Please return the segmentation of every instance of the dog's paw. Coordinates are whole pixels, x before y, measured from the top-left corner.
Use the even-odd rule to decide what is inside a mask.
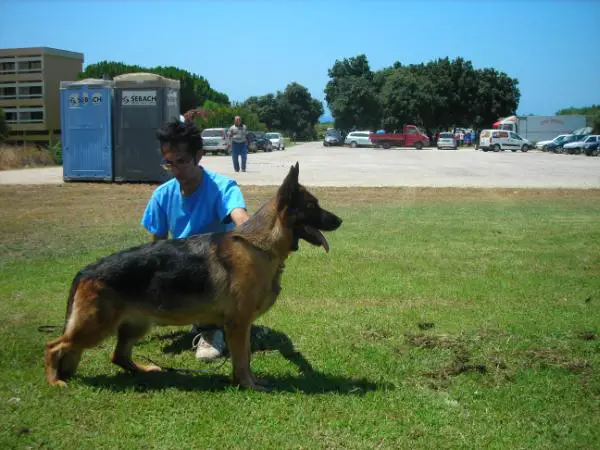
[[[65,388],[67,387],[67,383],[65,381],[58,379],[51,381],[50,384],[51,386],[59,388]]]

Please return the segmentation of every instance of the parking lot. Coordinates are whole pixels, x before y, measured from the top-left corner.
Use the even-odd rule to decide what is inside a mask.
[[[233,171],[231,158],[226,156],[205,156],[202,163],[207,168],[233,177],[242,185],[279,185],[290,166],[298,161],[300,165],[300,178],[302,183],[312,186],[399,186],[474,187],[586,188],[600,188],[600,158],[577,155],[563,155],[533,151],[525,153],[514,152],[485,153],[468,147],[457,151],[431,149],[427,148],[422,150],[406,149],[377,150],[368,148],[324,147],[319,141],[297,145],[280,152],[248,154],[248,172],[239,174]],[[0,184],[31,184],[62,183],[62,167],[47,168],[0,172]]]

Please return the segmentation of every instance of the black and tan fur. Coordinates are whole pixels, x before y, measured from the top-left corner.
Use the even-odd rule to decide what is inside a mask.
[[[121,251],[102,259],[78,272],[73,281],[69,295],[65,327],[62,336],[47,344],[45,352],[45,373],[50,385],[65,386],[65,380],[74,375],[83,351],[97,345],[111,335],[117,334],[117,343],[111,361],[128,371],[139,372],[161,371],[156,365],[139,365],[132,360],[132,346],[154,325],[184,325],[202,323],[223,325],[233,364],[233,379],[237,384],[249,388],[260,387],[250,368],[250,332],[252,323],[273,305],[280,291],[280,279],[284,263],[290,252],[298,249],[298,240],[303,239],[314,245],[321,245],[328,251],[328,243],[320,231],[333,231],[341,225],[341,219],[320,207],[317,199],[298,183],[298,163],[290,171],[274,198],[240,227],[231,232],[200,235],[178,240],[165,240]]]

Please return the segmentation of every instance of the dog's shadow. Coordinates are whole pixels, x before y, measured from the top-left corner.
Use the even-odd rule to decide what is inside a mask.
[[[266,377],[260,376],[267,384],[268,390],[278,392],[302,392],[308,394],[320,394],[330,392],[353,395],[361,395],[369,391],[384,389],[392,389],[392,385],[373,382],[363,378],[357,379],[328,375],[315,370],[307,359],[296,349],[288,336],[281,332],[266,327],[252,326],[252,352],[278,351],[285,359],[297,366],[300,376]],[[124,391],[133,388],[139,391],[160,390],[174,387],[183,390],[200,390],[211,391],[227,389],[231,386],[231,377],[216,374],[204,375],[174,371],[166,371],[158,373],[136,374],[121,373],[112,376],[104,375],[83,378],[84,383],[116,391]],[[153,336],[151,340],[171,340],[169,344],[162,349],[164,353],[177,354],[190,351],[192,347],[193,335],[185,331],[178,331],[167,334]],[[210,373],[210,369],[205,371]]]

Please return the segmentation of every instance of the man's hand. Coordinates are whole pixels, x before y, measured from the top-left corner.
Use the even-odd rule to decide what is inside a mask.
[[[230,215],[232,220],[235,224],[237,226],[239,226],[248,220],[250,217],[245,209],[241,208],[236,208],[231,211]]]

